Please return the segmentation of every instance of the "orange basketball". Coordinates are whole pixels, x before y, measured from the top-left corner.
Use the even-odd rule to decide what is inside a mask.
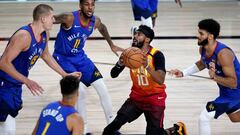
[[[131,47],[126,49],[125,49],[122,54],[123,58],[123,64],[131,69],[135,69],[140,67],[140,65],[141,67],[144,60],[144,57],[141,49],[140,49],[136,47]]]

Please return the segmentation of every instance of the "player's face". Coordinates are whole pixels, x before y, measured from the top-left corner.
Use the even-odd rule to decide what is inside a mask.
[[[80,9],[82,13],[84,16],[84,17],[89,18],[91,18],[93,16],[95,7],[95,1],[93,0],[84,0],[84,2],[80,4]]]
[[[42,17],[43,26],[45,30],[51,30],[54,22],[55,22],[54,15],[53,17],[53,13],[51,10],[48,15],[47,13],[47,15]]]
[[[198,37],[198,45],[200,46],[204,46],[208,44],[208,40],[209,32],[205,31],[207,30],[198,29],[198,34],[197,39]]]
[[[141,32],[137,31],[136,32],[133,39],[132,44],[133,47],[137,47],[141,49],[143,47],[146,36]]]

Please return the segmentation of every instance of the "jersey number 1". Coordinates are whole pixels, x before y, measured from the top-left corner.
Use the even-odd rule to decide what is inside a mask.
[[[50,122],[47,122],[43,131],[41,135],[45,135],[50,125]]]

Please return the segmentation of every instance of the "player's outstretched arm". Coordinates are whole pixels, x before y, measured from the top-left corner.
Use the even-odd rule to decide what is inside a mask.
[[[64,28],[68,29],[69,28],[73,25],[74,17],[72,13],[61,13],[63,14],[55,15],[54,16],[55,20],[54,24],[62,24]]]
[[[69,74],[65,72],[56,61],[52,56],[49,51],[48,46],[48,45],[47,43],[45,50],[43,52],[41,57],[50,68],[51,68],[63,77],[64,77]],[[70,73],[70,74],[80,78],[81,77],[81,73],[79,72],[73,72],[75,73]],[[48,38],[49,40],[49,34],[47,31]]]
[[[205,66],[201,60],[198,61],[194,64],[190,66],[182,71],[178,69],[172,69],[169,71],[167,71],[169,75],[173,75],[179,78],[179,77],[183,77],[191,75],[204,69],[205,69]]]
[[[117,52],[120,51],[121,53],[124,49],[115,45],[114,44],[112,41],[107,29],[107,27],[101,22],[100,18],[96,16],[95,27],[94,25],[95,30],[97,28],[102,35],[107,41],[112,51],[118,56]]]

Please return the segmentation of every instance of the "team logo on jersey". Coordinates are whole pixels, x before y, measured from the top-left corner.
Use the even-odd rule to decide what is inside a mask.
[[[91,26],[89,26],[88,29],[88,31],[91,31],[93,27]]]
[[[94,75],[97,77],[101,76],[101,73],[99,71],[95,71]]]
[[[33,56],[30,62],[30,65],[28,69],[29,71],[31,69],[38,59],[39,57],[40,56],[37,55]]]
[[[212,102],[208,102],[207,104],[207,108],[206,106],[208,112],[214,111],[215,109],[215,107],[213,103]]]

